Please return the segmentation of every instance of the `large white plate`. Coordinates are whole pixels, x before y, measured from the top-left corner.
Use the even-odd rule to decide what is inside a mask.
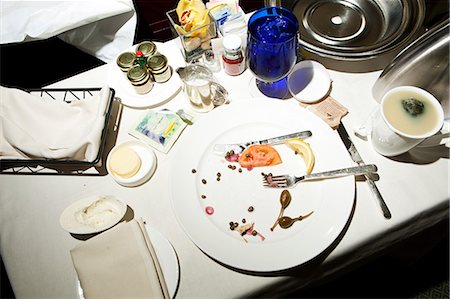
[[[181,81],[178,75],[172,67],[173,74],[167,82],[163,83],[154,83],[152,90],[148,93],[143,95],[136,93],[133,86],[131,85],[121,69],[117,65],[116,61],[117,57],[110,63],[110,70],[108,76],[108,84],[115,89],[116,96],[120,98],[122,103],[127,106],[134,108],[149,108],[157,106],[170,100],[178,93],[181,88]],[[157,51],[164,55],[167,51],[165,44],[155,42],[157,47]],[[136,45],[135,45],[125,51],[135,52]],[[171,65],[171,61],[168,56],[168,64]]]
[[[162,235],[159,231],[152,227],[146,225],[146,229],[155,251],[162,270],[169,294],[171,298],[174,298],[178,287],[180,274],[179,271],[179,264],[177,256],[175,251],[169,240]],[[85,299],[81,285],[77,278],[77,283],[78,297],[81,299]]]
[[[342,231],[350,216],[354,200],[355,186],[354,177],[349,177],[300,183],[297,187],[290,189],[292,200],[284,215],[294,217],[315,211],[310,217],[300,222],[296,222],[291,228],[270,230],[280,211],[280,196],[282,189],[263,188],[261,172],[277,174],[286,173],[300,175],[305,173],[305,165],[302,158],[284,145],[275,146],[284,162],[280,164],[270,167],[259,167],[250,171],[245,168],[242,172],[228,168],[229,163],[224,158],[214,154],[212,148],[215,143],[229,143],[263,139],[303,130],[311,130],[313,136],[307,139],[316,157],[315,172],[351,166],[351,160],[339,137],[321,120],[295,103],[278,100],[259,99],[241,100],[215,109],[197,121],[193,127],[182,135],[170,171],[173,208],[181,225],[192,240],[200,249],[213,258],[225,264],[238,269],[259,272],[285,270],[302,264],[315,257],[329,247]],[[246,242],[237,232],[230,229],[230,221],[241,223],[244,217],[247,223],[255,223],[254,227],[265,239],[258,236],[245,236]],[[204,211],[208,207],[214,207],[214,213],[210,216]],[[220,181],[217,181],[217,172],[221,172]],[[250,206],[254,208],[253,212],[247,211]]]

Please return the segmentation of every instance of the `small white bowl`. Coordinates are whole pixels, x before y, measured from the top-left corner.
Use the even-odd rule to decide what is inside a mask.
[[[114,179],[117,183],[123,186],[128,187],[135,187],[140,185],[148,181],[151,177],[155,171],[157,162],[155,153],[149,146],[142,142],[135,140],[130,140],[117,145],[112,149],[108,155],[106,166],[108,172]],[[111,155],[121,147],[128,147],[133,150],[134,150],[141,160],[141,164],[140,168],[136,174],[129,178],[125,178],[115,175],[111,170],[110,163]]]
[[[326,68],[321,64],[312,60],[304,60],[295,65],[288,77],[288,87],[290,92],[294,98],[301,102],[308,103],[312,103],[317,102],[325,98],[329,94],[331,87],[331,81],[330,76]]]

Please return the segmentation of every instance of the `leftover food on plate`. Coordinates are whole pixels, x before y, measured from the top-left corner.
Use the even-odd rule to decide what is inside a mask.
[[[315,162],[315,157],[313,152],[309,144],[309,143],[306,142],[299,138],[294,138],[287,140],[285,143],[287,147],[293,150],[297,154],[301,155],[306,165],[306,174],[310,174],[312,172]]]
[[[275,149],[275,148],[269,145],[251,145],[243,152],[239,159],[239,164],[243,167],[249,169],[256,167],[267,166],[271,166],[276,165],[282,163],[282,160],[279,154]]]
[[[242,154],[236,153],[232,150],[226,153],[225,159],[229,162],[238,162],[240,166],[249,170],[253,169],[254,167],[273,166],[282,163],[281,157],[277,150],[273,146],[265,144],[254,144],[256,145],[251,145],[244,150]],[[310,174],[314,168],[315,160],[314,154],[309,144],[302,139],[298,138],[291,138],[286,141],[285,145],[303,158],[306,166],[306,174]]]

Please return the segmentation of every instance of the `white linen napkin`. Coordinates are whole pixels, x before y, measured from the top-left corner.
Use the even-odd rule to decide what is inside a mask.
[[[111,62],[122,52],[133,45],[137,21],[137,16],[133,0],[127,0],[97,1],[36,1],[1,1],[0,18],[0,43],[5,44],[30,41],[40,39],[45,39],[55,36],[100,59],[107,63]]]
[[[98,94],[81,100],[75,100],[70,103],[51,99],[45,99],[14,88],[7,88],[0,86],[0,159],[10,158],[15,159],[30,159],[37,158],[60,159],[69,159],[81,161],[94,161],[98,153],[101,140],[101,134],[104,127],[106,110],[110,93],[109,87],[104,86]]]
[[[154,249],[145,229],[142,218],[125,223],[121,223],[111,229],[100,234],[78,245],[71,250],[72,259],[86,299],[93,298],[170,298],[161,268]]]

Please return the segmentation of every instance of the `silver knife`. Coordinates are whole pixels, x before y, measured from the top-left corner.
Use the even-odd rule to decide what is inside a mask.
[[[365,164],[362,159],[356,148],[350,138],[345,128],[341,122],[337,130],[347,149],[353,161],[359,165],[363,165]],[[369,175],[364,175],[367,183],[373,195],[379,203],[381,209],[385,218],[389,220],[392,216],[384,200],[375,183]]]
[[[284,143],[287,139],[294,138],[306,138],[312,135],[311,131],[303,131],[285,135],[271,138],[257,141],[253,141],[233,144],[215,144],[213,149],[216,154],[224,156],[232,150],[236,155],[242,152],[249,146],[255,144],[266,144],[275,145]]]

